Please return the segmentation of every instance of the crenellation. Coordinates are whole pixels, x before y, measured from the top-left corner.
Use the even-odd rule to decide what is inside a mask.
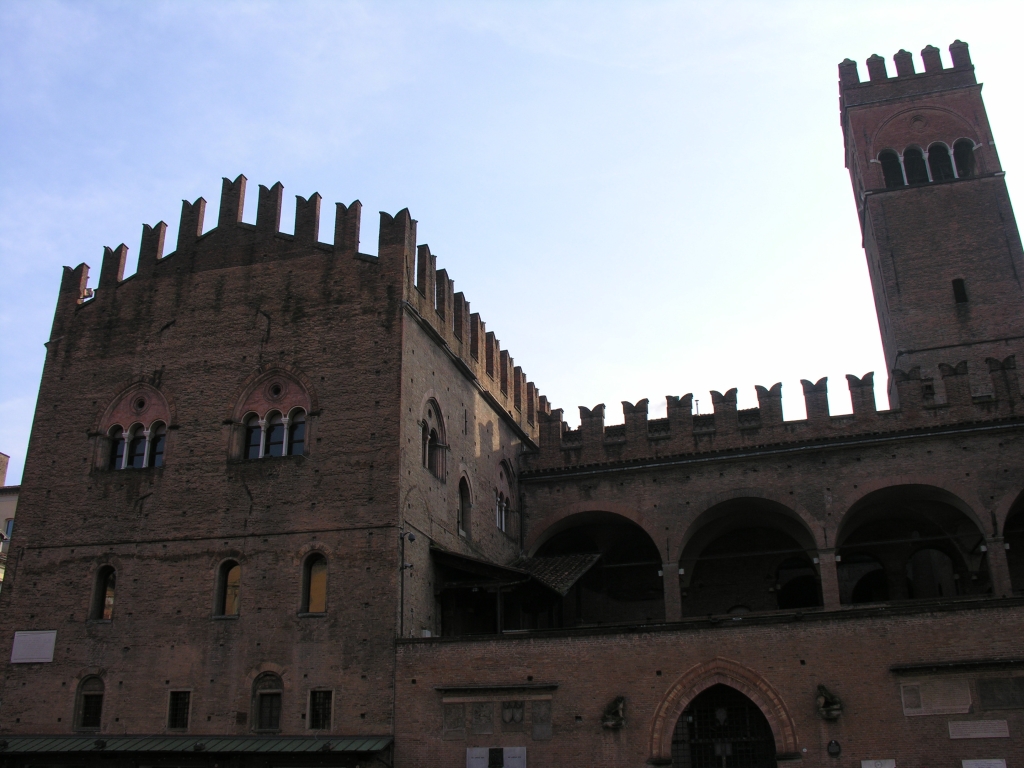
[[[452,283],[448,278],[446,270],[440,269],[435,271],[435,311],[441,320],[445,321],[452,317]],[[442,322],[445,338],[451,335],[451,329],[447,322]]]
[[[912,55],[909,51],[902,49],[894,55],[894,59],[897,72],[897,77],[905,77],[915,75],[915,68]]]
[[[176,253],[186,253],[193,250],[198,239],[202,236],[205,214],[206,202],[203,197],[199,197],[192,203],[186,200],[182,200],[182,205],[179,228],[177,238]]]
[[[479,313],[472,313],[470,316],[470,353],[473,360],[479,362],[481,359],[481,341],[484,337],[485,333],[485,325],[481,319]],[[469,304],[467,301],[467,313],[469,310]]]
[[[310,246],[318,243],[320,214],[322,198],[315,192],[307,198],[296,195],[294,238],[295,244]]]
[[[531,426],[535,424],[536,402],[536,387],[532,381],[528,381],[526,387],[527,423]]]
[[[360,237],[361,210],[362,205],[358,198],[347,207],[342,203],[336,203],[336,212],[334,246],[335,254],[354,258],[358,253]]]
[[[873,372],[870,372],[859,378],[851,374],[846,375],[850,392],[852,409],[855,416],[859,417],[873,415],[877,413],[874,391]]]
[[[755,386],[758,401],[761,424],[766,427],[774,427],[781,426],[783,422],[782,399],[782,382],[777,382],[768,389],[760,385]]]
[[[721,436],[732,435],[738,431],[737,400],[737,388],[732,388],[723,394],[717,391],[710,391],[714,418],[713,422],[716,433]]]
[[[959,70],[966,69],[972,69],[973,67],[969,51],[969,47],[967,43],[957,39],[949,47],[954,70],[955,69]]]
[[[257,234],[264,238],[275,235],[279,232],[283,201],[283,185],[279,181],[269,188],[263,185],[259,185],[259,192],[257,209],[256,228]]]
[[[827,377],[824,377],[813,383],[808,380],[801,380],[805,402],[807,420],[811,423],[827,421],[830,415],[827,394]]]
[[[947,405],[953,408],[969,409],[973,402],[968,375],[968,361],[962,361],[955,366],[944,364],[938,366],[945,390]]]
[[[888,79],[885,59],[877,54],[874,54],[868,58],[866,63],[868,68],[870,81],[873,83],[883,81]]]
[[[143,225],[138,263],[136,274],[141,278],[149,277],[157,264],[163,257],[164,245],[167,225],[161,220],[155,226]]]
[[[986,362],[988,366],[994,389],[994,396],[997,401],[1006,403],[1011,413],[1015,412],[1019,408],[1021,401],[1021,391],[1015,368],[1015,356],[1011,355],[1000,361],[995,358],[988,358]]]
[[[624,436],[628,443],[640,449],[646,449],[646,443],[641,443],[649,436],[648,422],[649,400],[645,398],[638,401],[635,405],[627,401],[621,401],[624,418]]]
[[[500,361],[499,382],[500,390],[503,395],[507,395],[509,390],[509,372],[512,364],[512,360],[507,350],[500,350]],[[496,348],[499,346],[496,340]]]
[[[484,336],[485,342],[485,371],[487,375],[493,379],[495,375],[495,360],[496,352],[499,348],[493,332],[486,332]],[[481,321],[481,328],[483,329],[484,325]]]
[[[222,180],[222,188],[217,228],[222,228],[232,225],[236,225],[242,222],[246,184],[247,180],[245,176],[240,174],[233,182],[225,176]]]
[[[926,74],[929,73],[941,71],[943,68],[939,49],[932,45],[927,45],[921,52]]]
[[[457,292],[453,298],[453,331],[456,339],[464,344],[468,336],[467,331],[469,312],[469,303],[462,292]]]
[[[104,247],[100,276],[98,286],[101,292],[100,297],[105,300],[110,294],[101,291],[104,288],[115,286],[122,281],[128,250],[127,246],[123,243],[113,249]]]
[[[513,370],[513,407],[518,411],[522,411],[522,400],[523,390],[525,383],[525,378],[521,366],[515,366]]]

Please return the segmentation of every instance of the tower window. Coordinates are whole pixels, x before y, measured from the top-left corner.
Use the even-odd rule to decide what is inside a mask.
[[[150,428],[148,466],[151,467],[162,467],[166,441],[166,427],[162,424],[158,423]]]
[[[215,609],[215,615],[226,616],[238,616],[240,608],[240,583],[241,571],[240,566],[235,560],[228,560],[222,564],[219,571],[217,587],[217,599]]]
[[[257,459],[261,457],[261,452],[262,430],[259,417],[254,415],[246,421],[246,446],[245,459]]]
[[[257,731],[275,731],[280,730],[280,722],[283,684],[281,678],[273,673],[264,673],[255,680],[253,686],[253,704],[254,716],[253,721]]]
[[[968,299],[964,279],[953,279],[952,283],[954,298],[956,303],[959,304],[967,303]]]
[[[190,691],[170,691],[168,718],[168,729],[184,730],[188,728],[190,703]]]
[[[280,414],[274,414],[269,420],[267,430],[266,445],[264,455],[274,457],[281,457],[284,453],[285,428]]]
[[[879,155],[879,159],[882,169],[886,188],[896,188],[905,186],[902,168],[897,153],[891,150],[886,150]]]
[[[124,431],[119,427],[115,427],[110,434],[111,444],[109,460],[108,465],[109,469],[114,470],[122,469],[124,465],[124,457],[126,445],[126,441]]]
[[[303,597],[301,609],[303,613],[326,613],[327,581],[327,560],[322,554],[314,554],[306,560],[304,571]]]
[[[911,185],[921,184],[925,184],[929,182],[928,169],[924,159],[923,152],[917,148],[908,148],[904,153],[903,158],[903,162],[906,175],[907,183]]]
[[[471,498],[469,486],[466,478],[461,478],[459,485],[458,529],[459,535],[468,536],[471,505]]]
[[[95,676],[91,676],[84,679],[79,686],[77,708],[77,728],[84,730],[100,730],[101,722],[104,688],[104,684],[101,678]]]
[[[931,172],[932,180],[937,182],[952,180],[955,178],[952,161],[948,147],[943,142],[936,142],[929,147],[928,154],[928,161]]]
[[[140,426],[132,432],[129,444],[128,454],[126,466],[135,469],[142,469],[145,465],[146,443],[146,436],[144,431]]]
[[[116,571],[112,566],[106,565],[101,568],[97,574],[96,583],[90,614],[90,619],[111,621],[114,604],[116,581]]]
[[[975,171],[974,144],[970,139],[962,139],[955,142],[953,152],[957,175],[960,179],[973,177]]]
[[[300,410],[293,413],[289,426],[288,455],[302,455],[304,451],[306,421],[304,412]]]

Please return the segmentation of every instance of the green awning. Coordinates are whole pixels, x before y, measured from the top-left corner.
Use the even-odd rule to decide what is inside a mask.
[[[237,753],[264,752],[287,753],[315,753],[320,752],[356,754],[367,754],[382,751],[392,743],[392,736],[296,738],[282,737],[264,737],[190,736],[94,736],[14,736],[0,739],[0,756],[7,754],[105,752],[103,753],[147,752],[179,753],[184,752]]]

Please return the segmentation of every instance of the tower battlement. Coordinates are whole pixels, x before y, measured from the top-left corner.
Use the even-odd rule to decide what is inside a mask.
[[[861,81],[857,62],[847,58],[839,64],[839,85],[844,105],[865,103],[890,98],[897,98],[973,85],[977,83],[967,43],[957,40],[949,46],[952,67],[944,67],[938,47],[927,45],[920,53],[924,64],[924,72],[916,72],[912,54],[903,48],[894,55],[895,74],[890,77],[885,58],[875,53],[865,61],[869,80]]]

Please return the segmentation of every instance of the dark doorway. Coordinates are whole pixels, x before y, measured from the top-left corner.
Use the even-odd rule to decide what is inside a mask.
[[[720,683],[704,691],[693,700],[677,721],[672,744],[672,765],[676,768],[776,768],[775,741],[768,721],[755,703],[738,691]]]

